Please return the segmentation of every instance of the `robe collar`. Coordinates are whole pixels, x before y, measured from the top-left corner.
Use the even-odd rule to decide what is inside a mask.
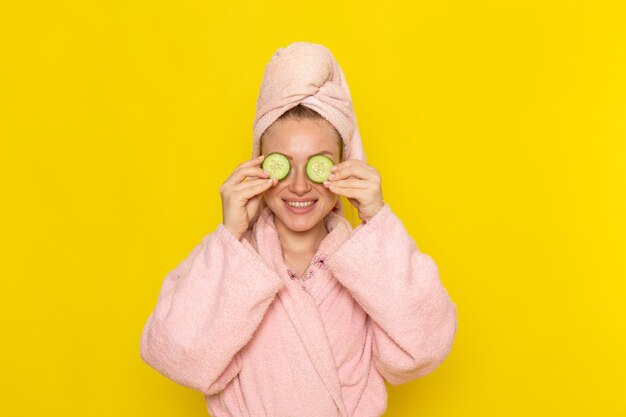
[[[292,279],[299,277],[294,277],[295,272],[285,262],[279,237],[275,223],[275,214],[271,211],[269,207],[265,207],[259,216],[253,227],[253,233],[259,254],[283,277],[288,277]],[[302,278],[308,279],[316,269],[325,269],[325,263],[329,256],[334,253],[351,234],[353,230],[351,225],[345,217],[339,214],[334,211],[330,211],[324,219],[328,233],[321,242],[315,254],[309,267],[308,276]]]
[[[276,215],[266,206],[259,216],[253,227],[253,234],[258,252],[264,260],[285,279],[286,284],[277,294],[277,300],[281,304],[300,338],[314,367],[337,407],[340,417],[347,417],[348,413],[341,394],[341,386],[330,344],[315,298],[315,292],[309,293],[304,285],[293,279],[292,272],[284,260],[282,249],[274,221]],[[328,282],[334,279],[326,264],[328,257],[338,249],[345,240],[349,238],[352,232],[352,226],[345,217],[332,211],[323,219],[329,232],[321,242],[307,272],[321,275],[313,278],[319,290],[322,277]]]

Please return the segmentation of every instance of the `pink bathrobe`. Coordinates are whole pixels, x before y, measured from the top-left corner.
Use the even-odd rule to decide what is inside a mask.
[[[239,416],[244,417],[374,417],[383,415],[387,404],[386,380],[393,385],[405,383],[432,372],[450,354],[457,327],[456,307],[439,279],[437,265],[430,256],[420,252],[399,218],[387,204],[373,218],[353,229],[343,216],[331,211],[325,219],[328,232],[303,277],[298,277],[284,261],[272,211],[266,207],[251,228],[239,241],[221,224],[195,247],[188,257],[165,277],[156,306],[144,327],[140,344],[141,358],[152,367],[175,382],[202,392],[205,396],[209,413],[215,417]]]

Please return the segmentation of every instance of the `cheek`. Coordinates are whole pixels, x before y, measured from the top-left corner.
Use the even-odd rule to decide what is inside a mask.
[[[267,189],[263,194],[263,196],[266,200],[267,203],[267,201],[275,199],[279,193],[278,190],[281,185],[280,183],[278,184],[273,186]]]
[[[271,199],[275,192],[274,191],[274,187],[273,187],[271,188],[270,188],[263,193],[263,197],[267,200]]]
[[[327,187],[322,186],[318,186],[319,188],[320,193],[325,199],[330,200],[331,200],[338,196],[327,188]]]

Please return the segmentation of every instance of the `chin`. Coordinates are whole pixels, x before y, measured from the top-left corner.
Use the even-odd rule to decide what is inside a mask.
[[[320,222],[310,225],[295,225],[289,222],[290,221],[284,221],[283,219],[283,223],[293,232],[306,232],[314,228],[314,226],[318,224]]]
[[[293,231],[302,232],[309,230],[315,227],[325,216],[324,214],[319,212],[318,210],[314,210],[308,214],[302,215],[295,214],[289,211],[289,209],[284,207],[279,213],[280,220]]]

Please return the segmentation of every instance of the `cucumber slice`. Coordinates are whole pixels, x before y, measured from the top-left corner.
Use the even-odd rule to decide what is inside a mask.
[[[287,176],[291,169],[289,160],[286,156],[277,152],[273,152],[275,153],[271,153],[265,157],[262,164],[262,168],[270,173],[270,178],[275,179],[282,180]]]
[[[314,182],[319,183],[323,183],[331,174],[331,169],[334,163],[330,158],[324,155],[314,155],[309,158],[307,162],[306,169],[307,174],[310,179]]]

